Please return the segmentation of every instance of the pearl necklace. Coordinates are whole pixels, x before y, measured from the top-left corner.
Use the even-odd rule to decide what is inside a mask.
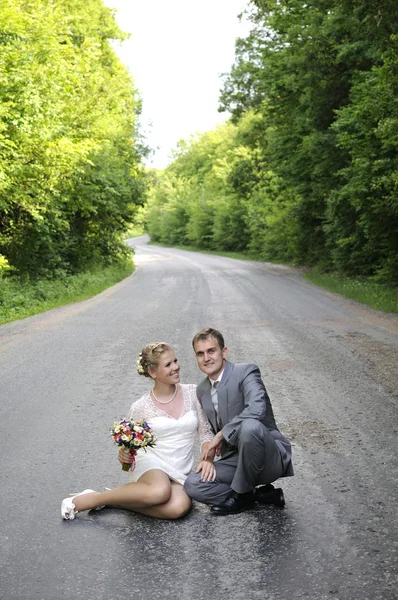
[[[172,396],[169,400],[165,401],[160,401],[156,396],[154,392],[154,387],[151,391],[152,394],[154,399],[159,403],[162,404],[167,404],[171,402],[175,397],[177,393],[178,385],[176,385],[175,388],[175,390]]]

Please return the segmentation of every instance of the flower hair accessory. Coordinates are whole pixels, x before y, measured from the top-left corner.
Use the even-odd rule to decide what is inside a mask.
[[[138,360],[137,361],[137,370],[138,374],[143,375],[145,374],[145,371],[142,365],[142,361],[141,363],[143,356],[141,351],[138,356],[139,356]]]

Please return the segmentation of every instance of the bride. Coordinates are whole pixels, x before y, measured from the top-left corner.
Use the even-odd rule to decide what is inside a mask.
[[[137,370],[139,374],[152,379],[153,388],[131,405],[127,419],[131,421],[146,420],[157,436],[156,445],[137,452],[135,469],[131,473],[131,482],[116,488],[99,493],[89,489],[63,500],[61,506],[62,519],[72,520],[78,512],[93,509],[99,509],[105,506],[127,510],[162,519],[176,519],[188,513],[191,507],[191,501],[183,488],[183,484],[193,465],[195,445],[198,435],[204,452],[207,445],[214,437],[207,419],[197,399],[195,384],[180,384],[180,367],[172,347],[164,342],[150,343],[141,350],[137,364]],[[199,462],[196,472],[201,472],[203,481],[213,481],[216,474],[212,458]],[[129,463],[133,460],[128,449],[123,447],[119,449],[118,460],[122,463]]]

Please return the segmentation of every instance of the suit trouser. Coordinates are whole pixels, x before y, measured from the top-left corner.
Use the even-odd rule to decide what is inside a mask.
[[[271,483],[283,475],[285,470],[282,459],[280,449],[268,429],[261,423],[254,419],[244,419],[241,425],[238,436],[237,452],[227,458],[215,461],[216,477],[214,481],[201,482],[201,473],[189,475],[184,484],[185,490],[190,497],[200,502],[208,504],[219,504],[230,495],[231,489],[238,493],[244,493],[254,489],[257,485]]]

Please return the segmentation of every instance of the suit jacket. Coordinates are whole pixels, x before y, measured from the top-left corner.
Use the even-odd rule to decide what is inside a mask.
[[[219,415],[224,441],[222,445],[221,456],[225,458],[237,452],[238,435],[241,424],[244,419],[257,419],[267,427],[279,447],[285,471],[284,476],[293,475],[291,444],[278,429],[275,420],[271,403],[262,379],[259,368],[255,364],[232,363],[225,360],[225,366],[221,381],[218,385],[217,390]],[[219,430],[215,412],[211,397],[211,385],[207,376],[197,387],[197,394],[199,401],[207,416],[215,433]]]

